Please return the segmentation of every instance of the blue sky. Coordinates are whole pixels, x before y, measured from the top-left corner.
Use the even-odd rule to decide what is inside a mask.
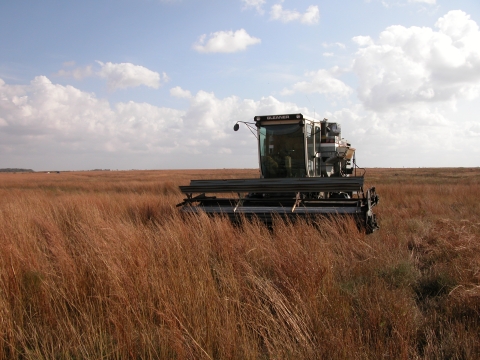
[[[358,165],[370,167],[480,166],[480,5],[479,1],[406,0],[308,1],[272,0],[142,0],[50,1],[34,2],[20,0],[0,3],[0,167],[24,167],[36,170],[131,169],[148,169],[258,167],[258,160],[255,139],[245,127],[236,133],[231,129],[237,120],[249,121],[256,115],[299,112],[341,123],[344,136],[356,147]]]

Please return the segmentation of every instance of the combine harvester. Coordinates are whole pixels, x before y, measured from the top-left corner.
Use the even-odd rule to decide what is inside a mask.
[[[372,210],[379,200],[374,187],[364,191],[364,172],[358,177],[355,159],[355,150],[348,141],[342,138],[340,124],[325,120],[317,121],[300,114],[287,114],[283,115],[255,116],[254,123],[243,122],[257,138],[261,178],[254,179],[192,180],[189,186],[180,186],[181,192],[187,196],[179,205],[184,213],[204,212],[208,214],[226,214],[233,220],[237,220],[241,217],[251,218],[256,217],[270,224],[275,216],[290,218],[303,217],[311,217],[317,214],[324,215],[349,215],[354,217],[361,228],[370,233],[378,229],[376,218]],[[228,194],[237,196],[225,197],[217,197],[218,194]],[[236,132],[239,128],[238,121],[233,128]]]

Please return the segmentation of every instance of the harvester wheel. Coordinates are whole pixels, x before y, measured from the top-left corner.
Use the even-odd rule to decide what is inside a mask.
[[[379,227],[377,221],[376,216],[371,210],[366,213],[365,226],[365,228],[366,234],[370,234],[379,229]]]

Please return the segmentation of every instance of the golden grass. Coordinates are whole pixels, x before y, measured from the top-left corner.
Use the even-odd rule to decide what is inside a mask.
[[[256,170],[209,170],[0,174],[0,359],[79,358],[275,359],[383,359],[472,359],[480,357],[480,205],[480,169],[367,169],[367,184],[376,186],[381,201],[376,209],[382,229],[368,236],[358,231],[353,221],[337,219],[290,223],[277,220],[272,231],[256,221],[234,226],[227,219],[180,215],[174,205],[183,199],[177,187],[193,179],[247,177],[259,176]]]

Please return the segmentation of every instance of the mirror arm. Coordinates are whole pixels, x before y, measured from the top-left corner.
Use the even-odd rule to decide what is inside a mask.
[[[238,131],[239,127],[239,123],[241,123],[245,124],[253,135],[258,139],[256,132],[256,128],[255,128],[251,125],[257,125],[254,123],[241,121],[237,121],[237,122],[234,126],[234,131]]]

